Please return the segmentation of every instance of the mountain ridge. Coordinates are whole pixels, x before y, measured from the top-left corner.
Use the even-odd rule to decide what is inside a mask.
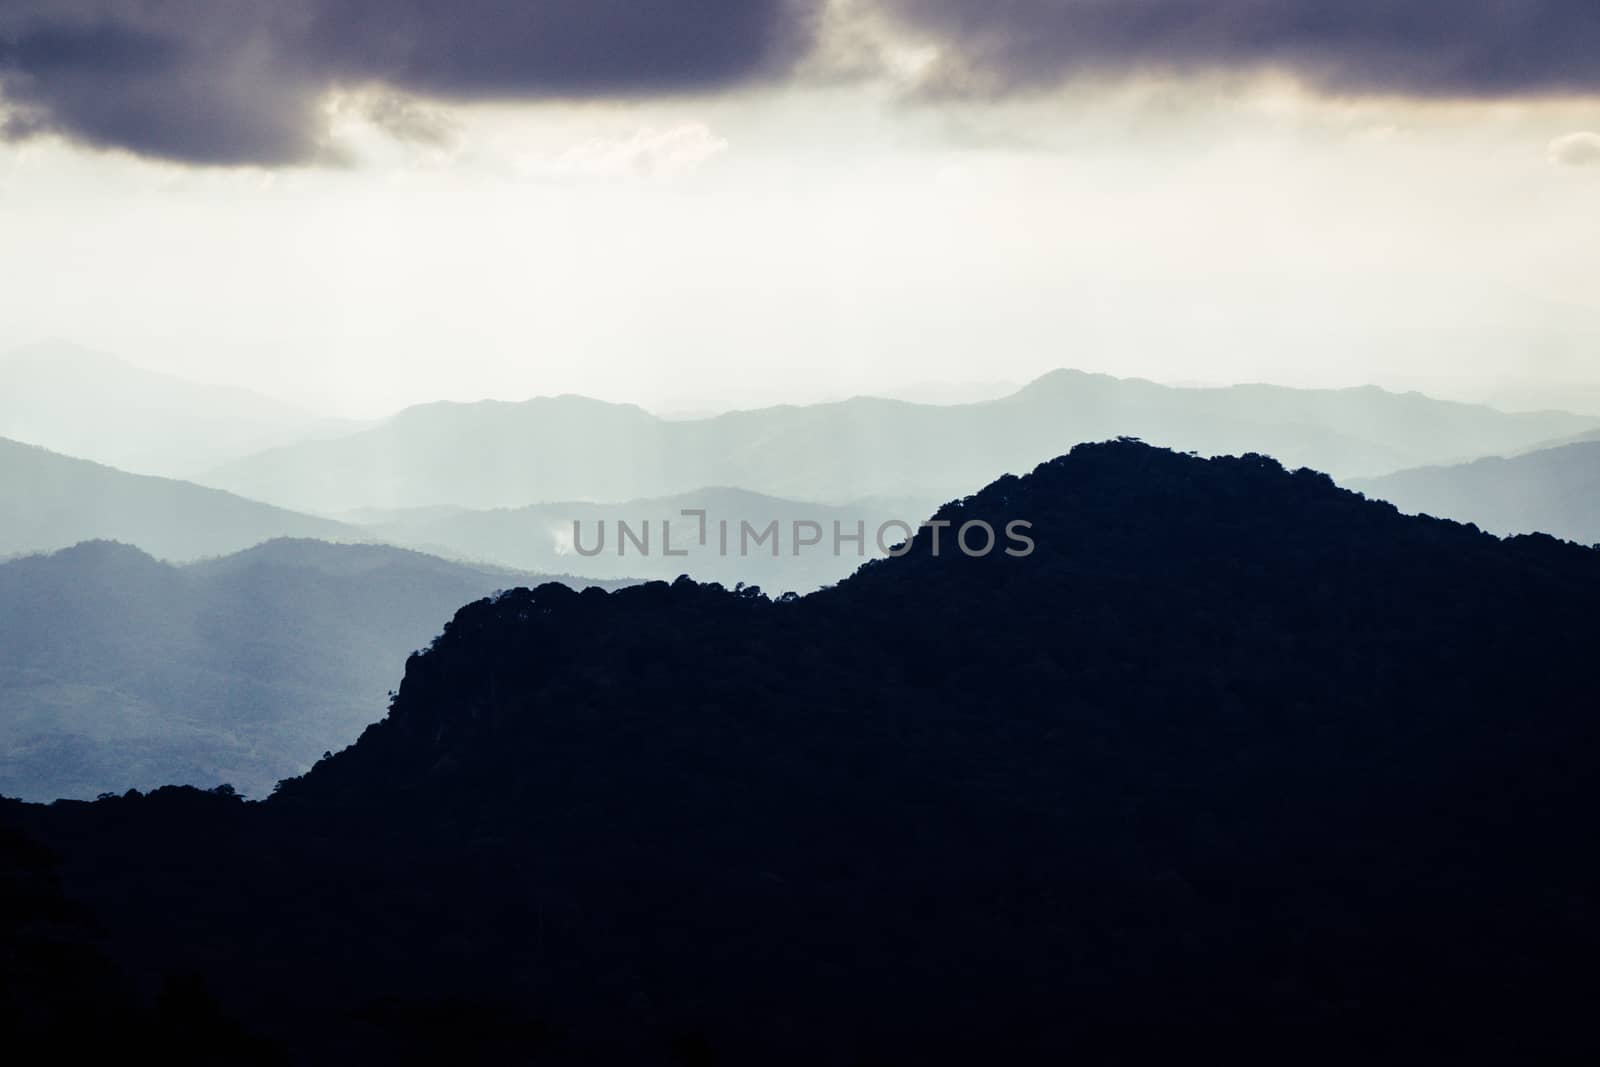
[[[309,765],[323,750],[342,746],[382,710],[384,696],[408,653],[424,644],[458,605],[530,579],[528,572],[473,567],[393,547],[279,539],[227,556],[176,566],[122,542],[93,541],[0,563],[0,792],[47,800],[170,783],[208,785],[229,782],[251,796],[266,795],[280,778]]]
[[[1082,441],[1126,435],[1211,454],[1269,451],[1293,466],[1313,466],[1347,477],[1504,450],[1595,427],[1598,420],[1585,416],[1501,413],[1490,408],[1375,390],[1296,390],[1273,386],[1178,389],[1144,381],[1062,370],[1043,376],[1010,396],[960,405],[934,405],[867,397],[812,405],[782,405],[695,419],[660,419],[638,408],[570,397],[476,407],[467,423],[456,406],[420,405],[375,428],[339,440],[288,446],[217,468],[203,482],[317,513],[444,506],[481,510],[562,500],[621,501],[674,495],[712,485],[730,485],[778,497],[828,502],[891,494],[937,494],[947,486],[981,484],[999,471],[1019,472]]]
[[[363,539],[366,535],[354,527],[251,500],[226,491],[161,476],[135,474],[89,460],[63,455],[37,446],[0,438],[0,555],[52,551],[85,541],[106,539],[136,542],[156,556],[184,560],[223,554],[281,535],[319,536],[326,539]]]
[[[1478,525],[1500,534],[1543,532],[1585,544],[1600,544],[1600,439],[1590,439],[1504,457],[1486,457],[1461,464],[1413,468],[1379,478],[1351,481],[1351,487],[1391,501],[1409,512],[1423,512]]]

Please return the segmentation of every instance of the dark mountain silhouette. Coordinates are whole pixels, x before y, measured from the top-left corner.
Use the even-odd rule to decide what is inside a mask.
[[[231,553],[275,537],[311,537],[329,540],[359,540],[366,536],[361,530],[329,520],[303,515],[181,481],[133,474],[0,438],[0,557],[65,548],[86,540],[111,539],[133,544],[160,558],[181,561]]]
[[[684,573],[700,581],[758,584],[773,592],[806,592],[849,576],[865,559],[881,556],[877,534],[883,523],[899,521],[885,533],[885,545],[893,545],[933,511],[936,501],[911,498],[871,498],[840,507],[782,499],[735,489],[706,489],[678,496],[614,504],[556,503],[513,509],[476,510],[429,508],[392,512],[369,511],[352,516],[374,540],[405,545],[443,555],[535,571],[577,573],[588,577],[673,579]],[[701,519],[684,510],[705,512],[705,544],[700,543]],[[619,523],[625,524],[632,539],[623,541]],[[765,533],[773,522],[779,523],[776,535]],[[860,545],[850,539],[864,531]],[[721,524],[728,524],[725,544]],[[835,523],[840,537],[836,552]]]
[[[158,1051],[164,1063],[281,1064],[281,1051],[222,1012],[199,975],[170,976],[145,995],[131,976],[116,965],[109,953],[106,930],[64,892],[59,874],[60,856],[10,826],[0,826],[0,987],[0,1033],[5,1035],[8,1058],[29,1061],[115,1062],[134,1050],[148,1056]]]
[[[601,592],[546,585],[468,604],[407,670],[387,718],[260,805],[184,789],[83,804],[0,807],[26,833],[60,851],[63,892],[106,925],[112,958],[151,990],[169,974],[200,974],[219,1011],[298,1062],[401,1061],[596,1063],[846,1064],[1179,1062],[1270,1049],[1274,1062],[1572,1062],[1593,1050],[1589,978],[1600,939],[1600,862],[1589,847],[1600,739],[1592,698],[1600,553],[1540,536],[1503,540],[1442,520],[1414,518],[1257,455],[1209,461],[1122,441],[1086,447],[940,509],[950,523],[1031,521],[1037,551],[1023,558],[931,550],[933,531],[829,590],[782,601],[685,581]]]
[[[1141,380],[1059,370],[1000,400],[940,407],[869,398],[799,407],[776,407],[699,419],[663,420],[635,407],[567,396],[518,403],[432,404],[407,410],[374,428],[347,437],[286,447],[220,467],[202,479],[204,483],[297,509],[332,514],[364,507],[512,508],[560,500],[626,501],[728,486],[790,499],[843,502],[876,495],[912,495],[944,499],[1007,470],[1019,473],[1081,441],[1131,434],[1168,446],[1213,454],[1257,449],[1342,476],[1376,475],[1407,467],[1503,452],[1595,428],[1600,419],[1557,413],[1514,414],[1370,388],[1316,391],[1263,386],[1172,388]]]
[[[125,545],[98,541],[0,566],[0,793],[42,800],[174,783],[232,784],[251,795],[264,796],[279,779],[307,768],[324,750],[342,747],[377,716],[407,654],[426,643],[457,605],[527,581],[527,573],[469,567],[394,548],[285,540],[186,567],[173,567]]]
[[[317,437],[345,434],[360,428],[360,423],[319,416],[244,389],[201,384],[139,368],[113,357],[58,341],[0,353],[0,435],[139,473],[185,478],[210,467],[268,448]]]
[[[1591,440],[1504,458],[1492,457],[1458,465],[1407,470],[1380,478],[1351,481],[1350,486],[1376,498],[1388,500],[1406,512],[1423,513],[1472,523],[1498,534],[1541,532],[1586,544],[1600,543],[1600,440]]]

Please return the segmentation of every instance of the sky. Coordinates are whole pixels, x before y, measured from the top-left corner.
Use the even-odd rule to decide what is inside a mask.
[[[533,0],[288,0],[268,6],[231,0],[0,0],[0,349],[59,338],[194,379],[245,386],[330,413],[368,418],[427,400],[581,393],[672,412],[1021,381],[1061,366],[1182,383],[1376,384],[1512,406],[1600,410],[1600,6],[1589,0],[1346,0]]]

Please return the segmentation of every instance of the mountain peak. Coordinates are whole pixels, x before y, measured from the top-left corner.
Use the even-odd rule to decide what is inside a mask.
[[[97,564],[135,564],[166,569],[167,565],[135,546],[119,541],[107,539],[97,539],[80,542],[52,553],[49,557],[59,562],[79,566]]]
[[[411,405],[392,416],[387,422],[413,421],[465,415],[476,417],[517,416],[555,412],[586,413],[620,413],[653,420],[655,416],[636,404],[609,401],[574,393],[535,396],[520,400],[485,398],[474,400],[440,400]]]
[[[1402,516],[1391,506],[1339,488],[1320,472],[1288,469],[1261,454],[1207,460],[1126,439],[1080,446],[1022,476],[1007,476],[937,512],[939,546],[932,525],[919,530],[904,556],[870,562],[837,586],[791,601],[689,582],[652,583],[607,593],[548,585],[470,604],[458,613],[431,650],[412,658],[392,712],[344,753],[283,789],[285,797],[346,795],[360,781],[359,792],[464,781],[457,775],[514,773],[504,761],[551,730],[574,729],[594,700],[612,708],[613,662],[629,663],[629,676],[692,720],[705,686],[757,684],[747,699],[787,704],[798,696],[771,694],[757,676],[808,690],[812,673],[824,678],[870,660],[874,676],[948,689],[945,696],[982,701],[986,686],[1032,685],[1008,672],[1040,655],[1074,675],[1101,656],[1131,663],[1155,647],[1198,670],[1219,624],[1244,628],[1238,654],[1294,640],[1298,667],[1316,674],[1315,649],[1340,633],[1384,633],[1428,663],[1546,610],[1542,628],[1574,615],[1586,595],[1600,595],[1600,554],[1543,538],[1506,542],[1452,522]],[[995,536],[991,550],[975,554],[961,547],[969,524],[987,525]],[[711,663],[737,665],[738,682],[712,679]],[[1427,616],[1404,638],[1386,620]],[[1006,536],[1019,520],[1031,550]],[[965,541],[973,549],[990,540],[980,532]]]

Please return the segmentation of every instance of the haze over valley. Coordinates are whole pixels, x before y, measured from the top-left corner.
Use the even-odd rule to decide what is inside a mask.
[[[141,368],[113,356],[56,340],[0,352],[0,437],[37,445],[56,452],[109,465],[132,473],[187,478],[221,463],[281,444],[344,433],[361,425],[351,420],[317,415],[243,388],[211,386]]]

